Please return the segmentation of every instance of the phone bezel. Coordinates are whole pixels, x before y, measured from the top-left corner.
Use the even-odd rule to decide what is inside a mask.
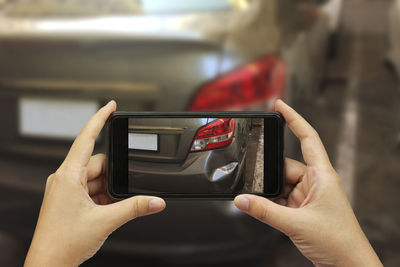
[[[139,194],[129,193],[127,191],[128,187],[127,183],[128,169],[128,148],[127,144],[128,136],[128,119],[132,117],[151,118],[219,118],[223,117],[242,118],[259,118],[270,119],[276,123],[276,147],[273,149],[264,150],[264,162],[275,162],[273,173],[276,174],[276,191],[265,193],[253,193],[268,198],[275,198],[282,194],[284,186],[284,160],[283,156],[284,144],[284,129],[285,121],[282,115],[277,112],[162,112],[116,112],[111,115],[106,124],[107,148],[107,164],[106,168],[107,178],[107,189],[110,196],[117,199],[127,198]],[[191,199],[195,198],[202,199],[232,199],[239,194],[235,193],[211,194],[169,193],[147,194],[142,193],[139,195],[149,195],[158,196],[163,198],[176,199],[186,198]],[[264,145],[267,146],[266,141],[266,127],[264,127]],[[274,141],[270,139],[268,145],[271,145]],[[115,121],[122,119],[126,122],[120,121]]]

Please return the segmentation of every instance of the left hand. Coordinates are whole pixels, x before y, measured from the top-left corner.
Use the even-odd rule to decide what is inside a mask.
[[[92,156],[95,141],[109,116],[116,110],[116,103],[111,101],[97,112],[84,127],[74,142],[65,160],[56,172],[48,177],[43,201],[33,239],[24,266],[77,266],[93,256],[99,249],[110,234],[119,227],[134,218],[159,212],[165,208],[165,201],[155,197],[137,196],[117,202],[110,198],[106,192],[105,169],[105,155],[101,154]]]

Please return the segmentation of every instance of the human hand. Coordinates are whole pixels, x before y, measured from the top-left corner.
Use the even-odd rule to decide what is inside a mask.
[[[137,196],[117,202],[110,198],[106,192],[105,169],[105,155],[101,154],[92,156],[95,141],[110,114],[116,110],[116,103],[111,101],[94,115],[85,126],[75,140],[66,158],[58,170],[47,179],[45,193],[33,239],[25,261],[25,266],[77,266],[93,256],[99,249],[110,234],[120,226],[137,217],[159,212],[165,208],[165,203],[162,199],[154,197]]]
[[[285,163],[286,183],[283,195],[274,202],[262,197],[254,195],[241,195],[236,197],[234,201],[237,207],[248,214],[286,234],[293,242],[303,255],[317,266],[383,266],[361,229],[341,185],[340,178],[332,166],[317,132],[296,112],[282,101],[278,100],[275,105],[275,110],[283,115],[288,125],[300,141],[302,152],[306,165],[291,159],[286,159]]]

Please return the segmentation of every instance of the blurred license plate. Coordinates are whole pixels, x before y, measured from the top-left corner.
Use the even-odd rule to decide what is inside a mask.
[[[128,140],[128,145],[129,149],[146,150],[153,151],[157,151],[158,149],[158,135],[156,134],[145,134],[129,133]]]
[[[89,119],[95,114],[99,107],[98,101],[65,100],[41,98],[19,98],[19,133],[23,136],[68,139],[74,139]]]

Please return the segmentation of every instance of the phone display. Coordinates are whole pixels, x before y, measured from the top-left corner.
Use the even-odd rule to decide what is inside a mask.
[[[165,197],[205,197],[218,198],[225,197],[230,198],[241,193],[251,193],[269,196],[277,196],[281,193],[283,180],[283,119],[278,113],[234,113],[169,113],[115,113],[110,119],[108,123],[109,146],[108,151],[108,190],[113,197],[123,197],[140,194],[145,195],[155,195]]]

